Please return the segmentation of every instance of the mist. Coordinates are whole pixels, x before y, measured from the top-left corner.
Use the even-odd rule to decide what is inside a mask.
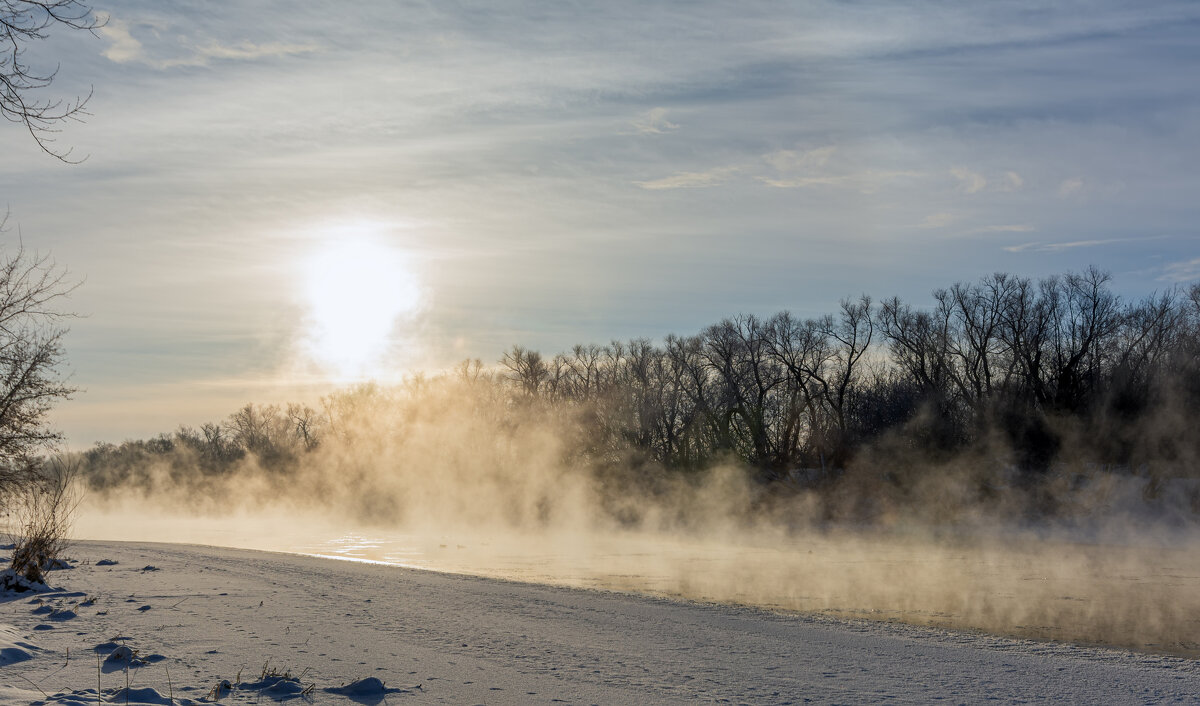
[[[504,578],[823,614],[839,618],[888,620],[1193,655],[1200,644],[1200,492],[1193,435],[1195,312],[1187,295],[1170,299],[1174,318],[1145,314],[1156,298],[1126,305],[1105,294],[1101,275],[1092,272],[1095,288],[1017,285],[996,296],[997,312],[1031,303],[1037,317],[996,323],[992,339],[979,347],[974,309],[989,287],[957,284],[946,296],[940,349],[913,348],[930,319],[894,300],[877,307],[866,298],[844,302],[840,316],[797,322],[785,313],[765,321],[746,316],[720,323],[693,337],[578,347],[550,360],[517,345],[492,368],[474,360],[436,376],[415,375],[397,386],[361,385],[329,395],[316,407],[247,405],[221,422],[121,445],[102,444],[78,457],[90,494],[77,526],[79,537],[197,542],[307,553]],[[1088,322],[1096,335],[1080,336],[1079,316],[1092,316],[1071,295],[1103,302],[1113,320]],[[1161,350],[1148,351],[1147,322],[1162,321]],[[1044,368],[1030,367],[1029,339],[1036,338]]]

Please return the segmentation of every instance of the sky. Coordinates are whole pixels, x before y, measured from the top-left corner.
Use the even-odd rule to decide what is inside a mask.
[[[818,315],[834,311],[840,299],[864,293],[927,304],[932,290],[1000,271],[1033,278],[1096,266],[1112,272],[1114,289],[1129,299],[1200,279],[1200,6],[1193,2],[542,2],[378,2],[330,3],[115,0],[92,5],[108,22],[96,35],[56,31],[25,58],[60,71],[46,96],[92,95],[87,121],[65,125],[55,139],[85,161],[66,165],[46,156],[19,126],[0,124],[0,205],[10,212],[4,244],[49,253],[76,278],[65,370],[79,391],[54,414],[73,449],[222,419],[245,402],[314,401],[334,385],[444,368],[468,356],[492,364],[514,343],[552,354],[580,343],[691,333],[738,313]]]

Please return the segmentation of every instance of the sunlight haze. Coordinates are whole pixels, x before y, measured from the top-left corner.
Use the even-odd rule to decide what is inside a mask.
[[[401,360],[402,353],[393,350],[396,346],[417,344],[400,328],[415,317],[421,302],[417,278],[401,254],[369,233],[340,232],[333,229],[309,257],[302,272],[310,322],[306,337],[305,353],[335,380],[390,378],[396,371],[388,366]]]

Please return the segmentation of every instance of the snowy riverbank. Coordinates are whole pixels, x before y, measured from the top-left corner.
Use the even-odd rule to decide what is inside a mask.
[[[124,702],[128,675],[130,703],[188,703],[219,696],[224,704],[301,699],[315,703],[676,703],[725,700],[750,703],[901,702],[1011,700],[1140,703],[1194,699],[1200,692],[1200,663],[1186,659],[888,624],[774,614],[750,608],[696,604],[607,592],[576,590],[302,556],[184,545],[79,542],[71,549],[74,569],[51,572],[54,593],[7,595],[1,605],[0,702],[96,704],[97,680],[105,701]],[[132,662],[109,658],[121,645],[132,649]],[[356,694],[342,688],[364,678]]]

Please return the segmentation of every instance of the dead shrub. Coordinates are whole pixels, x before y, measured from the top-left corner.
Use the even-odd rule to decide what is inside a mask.
[[[63,553],[69,545],[69,534],[77,507],[81,499],[78,488],[78,463],[62,458],[53,458],[43,462],[33,475],[31,481],[18,491],[12,505],[13,522],[9,532],[12,549],[11,570],[32,582],[44,582],[43,574]]]

